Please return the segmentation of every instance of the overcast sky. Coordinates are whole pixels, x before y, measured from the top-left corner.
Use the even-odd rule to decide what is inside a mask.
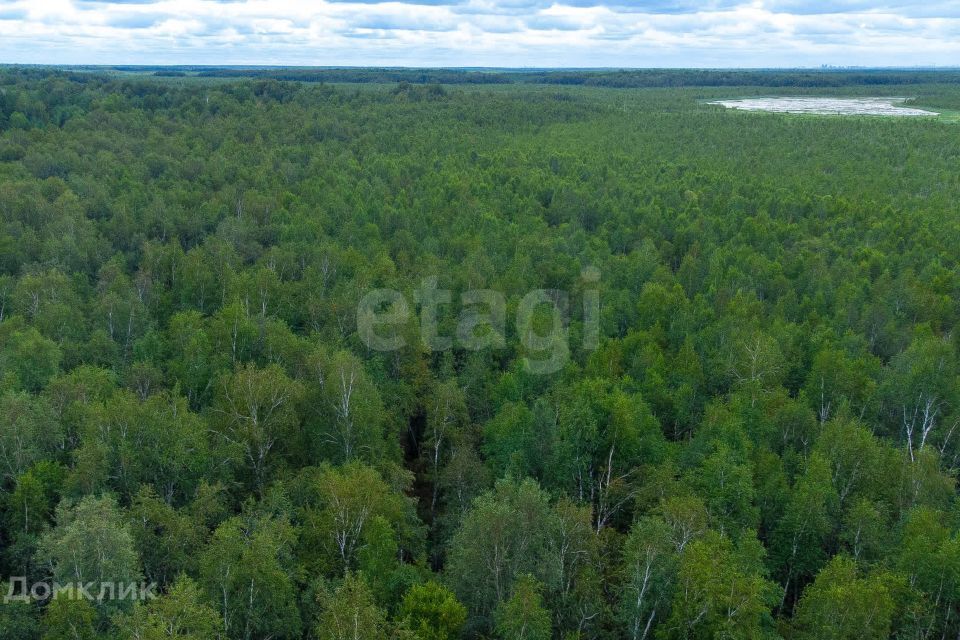
[[[131,0],[107,2],[80,0],[0,0],[0,63],[135,64],[231,64],[564,67],[750,67],[848,65],[875,66],[960,65],[960,0],[919,2],[848,0],[705,0],[401,0]]]

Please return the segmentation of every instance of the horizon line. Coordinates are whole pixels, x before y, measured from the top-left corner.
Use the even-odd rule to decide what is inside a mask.
[[[462,65],[448,66],[440,65],[328,65],[229,63],[224,64],[188,63],[165,64],[161,63],[64,63],[0,62],[0,68],[25,67],[82,69],[88,68],[121,70],[128,69],[180,68],[185,69],[274,69],[359,70],[408,70],[503,71],[650,71],[811,71],[960,71],[960,65],[949,65],[867,66],[859,65],[843,66],[826,64],[814,66],[731,66],[727,67],[665,66],[658,67],[644,66],[506,66]]]

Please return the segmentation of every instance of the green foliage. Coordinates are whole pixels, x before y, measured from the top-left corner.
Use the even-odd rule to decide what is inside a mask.
[[[711,638],[720,637],[743,638],[759,638],[771,634],[770,609],[779,597],[777,586],[764,579],[762,564],[756,556],[750,540],[742,540],[738,549],[730,540],[710,531],[701,539],[693,541],[681,557],[677,573],[671,616],[666,622],[662,633],[669,638]]]
[[[42,461],[37,463],[17,479],[16,487],[4,500],[4,524],[10,543],[5,550],[8,566],[17,569],[20,575],[38,578],[44,574],[38,564],[36,556],[37,546],[41,536],[49,530],[53,523],[54,511],[61,497],[65,475],[65,469],[57,463]]]
[[[65,499],[58,506],[56,512],[56,525],[40,539],[39,554],[49,565],[53,580],[63,585],[93,584],[91,591],[97,591],[92,597],[98,597],[102,586],[113,583],[115,593],[131,584],[139,585],[142,577],[139,560],[129,526],[125,522],[114,498],[108,495],[99,497],[87,496],[74,503]],[[130,604],[130,600],[105,598],[97,602],[102,611],[112,611]],[[64,611],[81,611],[76,607],[64,606]]]
[[[204,474],[213,479],[207,468],[211,460],[205,426],[199,417],[189,411],[186,400],[162,392],[141,400],[131,392],[122,390],[103,403],[90,407],[82,425],[81,445],[77,455],[95,457],[103,462],[99,470],[105,477],[93,481],[98,489],[102,484],[129,499],[143,483],[151,485],[170,503],[180,503],[193,494]]]
[[[771,548],[786,590],[795,589],[797,582],[803,583],[818,572],[826,559],[824,550],[832,546],[830,537],[834,529],[834,517],[839,499],[831,481],[830,470],[825,460],[817,454],[812,454],[803,473],[797,480],[774,534]],[[861,533],[855,535],[855,545],[861,546]]]
[[[301,557],[311,568],[331,577],[340,577],[365,565],[368,571],[376,566],[385,571],[393,571],[398,548],[402,545],[408,551],[416,548],[418,535],[411,503],[397,489],[390,487],[376,470],[361,463],[356,462],[340,467],[307,468],[301,472],[294,499],[298,507],[298,519],[302,522]],[[389,550],[386,558],[366,551],[371,545]],[[375,584],[387,575],[369,575]]]
[[[516,580],[511,597],[499,605],[494,613],[497,636],[504,640],[548,640],[551,636],[550,618],[549,613],[544,607],[540,592],[542,587],[532,576],[523,575]]]
[[[619,618],[628,637],[634,640],[651,637],[655,624],[664,618],[669,609],[678,556],[678,552],[669,524],[658,518],[645,518],[634,524],[624,544],[622,571],[622,584],[619,602]]]
[[[213,410],[214,429],[221,440],[219,444],[222,452],[230,456],[229,462],[240,470],[241,477],[249,478],[249,486],[261,492],[277,466],[282,463],[281,450],[297,443],[300,424],[297,408],[302,392],[301,386],[288,378],[280,367],[274,365],[262,370],[247,364],[230,375],[225,375],[220,381]]]
[[[549,536],[551,521],[555,518],[547,494],[532,480],[519,481],[504,479],[497,483],[495,490],[484,494],[475,501],[473,509],[466,515],[460,528],[451,541],[451,548],[446,567],[448,579],[458,597],[474,615],[482,618],[490,616],[499,604],[509,598],[515,581],[522,575],[536,576],[542,582],[554,583],[556,579],[555,565],[549,562]]]
[[[0,638],[236,639],[295,638],[565,638],[957,637],[960,632],[960,521],[955,479],[960,469],[960,269],[956,126],[937,119],[806,117],[726,111],[704,102],[737,94],[912,95],[918,104],[958,104],[960,76],[956,71],[761,71],[658,70],[529,72],[384,69],[169,69],[93,71],[8,67],[0,79],[0,576],[57,582],[157,582],[158,600],[9,602],[0,607]],[[542,375],[527,366],[540,353],[515,321],[527,294],[540,289],[556,300],[564,318],[549,342],[565,359],[558,371]],[[406,346],[382,352],[365,344],[359,302],[374,289],[393,289],[406,298],[409,316],[391,327]],[[470,301],[478,288],[503,297],[505,323],[476,351],[458,333],[492,310]],[[541,304],[531,329],[546,333],[555,317]]]
[[[308,429],[309,441],[317,450],[314,458],[340,462],[359,460],[372,463],[381,461],[385,456],[384,435],[384,410],[379,393],[368,377],[360,360],[355,356],[345,351],[328,354],[321,350],[311,356],[307,365],[311,381],[316,382],[315,393],[307,402],[316,412]]]
[[[216,612],[204,602],[201,590],[195,582],[189,578],[181,575],[172,585],[169,591],[154,601],[147,603],[138,603],[130,614],[119,616],[115,621],[121,640],[161,640],[173,638],[184,640],[215,640],[222,637],[220,631],[221,622]]]
[[[43,336],[34,327],[29,327],[24,330],[3,333],[0,346],[0,371],[4,377],[12,375],[21,388],[27,391],[36,392],[43,388],[46,384],[58,371],[62,356],[60,350],[55,342]]]
[[[407,628],[411,630],[417,640],[453,640],[458,638],[467,618],[467,610],[448,589],[433,580],[420,585],[413,585],[404,596],[397,616]]]
[[[9,391],[0,395],[0,417],[3,421],[3,427],[0,431],[0,472],[6,485],[22,475],[33,465],[39,461],[57,459],[63,436],[58,422],[49,404],[41,398],[32,397],[26,393]]]
[[[134,497],[128,510],[130,530],[143,563],[145,577],[159,584],[171,584],[174,578],[182,573],[196,571],[196,551],[206,542],[207,532],[205,518],[207,510],[212,506],[215,511],[219,508],[220,497],[212,494],[217,490],[205,486],[200,489],[199,494],[193,503],[178,510],[161,499],[150,486],[142,486]],[[203,504],[209,499],[213,505]]]
[[[799,603],[794,622],[795,630],[792,636],[798,638],[839,639],[869,638],[880,639],[889,637],[894,608],[893,596],[884,576],[858,577],[853,560],[843,556],[835,556],[805,591]]]
[[[95,624],[96,613],[92,605],[86,600],[82,598],[61,597],[53,600],[45,610],[42,622],[42,631],[41,640],[94,640],[98,637]]]
[[[386,637],[387,626],[385,613],[376,606],[373,595],[362,577],[349,573],[344,576],[342,583],[333,591],[321,593],[318,599],[321,606],[321,614],[315,635],[321,640],[356,640],[362,638],[375,638]]]
[[[211,601],[217,603],[223,632],[228,638],[243,639],[269,634],[279,638],[294,638],[299,636],[301,623],[295,600],[294,582],[291,576],[291,551],[295,536],[294,530],[285,518],[267,513],[257,513],[248,509],[243,514],[226,520],[215,530],[209,544],[198,560],[201,583]]]
[[[5,602],[0,605],[0,633],[6,638],[13,640],[29,640],[39,637],[40,626],[35,605],[22,602]]]

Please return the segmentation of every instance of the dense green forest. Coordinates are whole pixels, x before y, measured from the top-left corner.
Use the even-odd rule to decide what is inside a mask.
[[[761,92],[790,94],[795,82],[678,82],[692,87],[606,88],[603,75],[564,87],[562,79],[484,85],[292,83],[272,78],[196,78],[161,70],[134,74],[6,68],[0,71],[0,484],[0,637],[5,640],[572,639],[787,638],[956,638],[960,633],[960,511],[954,478],[960,465],[960,127],[933,118],[817,117],[725,111],[706,100]],[[457,334],[461,293],[481,289],[500,292],[513,319],[526,293],[543,288],[568,294],[560,338],[570,344],[562,368],[549,374],[530,370],[531,349],[511,319],[489,348],[434,348],[422,339],[425,282],[452,292],[433,329],[439,337]],[[409,302],[403,349],[373,350],[357,331],[360,301],[373,289],[392,289]],[[960,105],[956,76],[897,73],[898,85],[864,89],[946,107]],[[599,299],[599,345],[589,342],[591,295]]]
[[[521,84],[574,85],[623,88],[706,87],[839,87],[947,83],[960,84],[960,71],[953,69],[851,69],[833,68],[788,70],[778,69],[727,69],[721,70],[699,69],[559,70],[467,69],[355,68],[238,67],[181,66],[177,67],[150,66],[115,66],[110,71],[138,74],[149,73],[162,77],[243,78],[309,82],[360,83]],[[79,70],[103,71],[97,67],[75,67]]]

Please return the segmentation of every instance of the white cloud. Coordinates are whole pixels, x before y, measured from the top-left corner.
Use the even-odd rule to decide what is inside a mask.
[[[960,3],[847,0],[816,2],[796,0],[645,0],[407,0],[403,2],[371,0],[133,0],[105,2],[82,0],[0,0],[0,61],[20,63],[393,65],[464,66],[806,66],[823,64],[888,65],[948,65],[960,62]]]

